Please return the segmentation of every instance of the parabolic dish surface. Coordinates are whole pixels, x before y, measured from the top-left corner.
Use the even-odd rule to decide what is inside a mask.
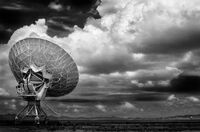
[[[10,50],[9,55],[9,63],[11,70],[15,77],[18,83],[19,82],[23,80],[22,71],[25,68],[30,68],[32,64],[33,65],[37,67],[44,67],[46,73],[51,74],[52,76],[51,82],[51,86],[47,91],[47,96],[54,97],[62,96],[71,92],[76,86],[78,82],[79,76],[77,67],[75,63],[68,53],[63,49],[59,46],[53,43],[43,39],[35,38],[27,38],[22,40],[21,40],[14,44]]]

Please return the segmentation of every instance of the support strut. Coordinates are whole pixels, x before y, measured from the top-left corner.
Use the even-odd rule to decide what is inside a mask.
[[[38,125],[40,122],[41,121],[45,121],[47,117],[46,113],[45,113],[41,107],[40,102],[40,100],[28,100],[28,104],[16,115],[15,120],[16,121],[21,121],[26,120],[30,121],[34,120]]]

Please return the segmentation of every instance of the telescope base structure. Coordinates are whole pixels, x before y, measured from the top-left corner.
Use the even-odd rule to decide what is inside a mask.
[[[42,109],[40,104],[40,100],[29,100],[27,105],[16,115],[15,120],[16,121],[24,121],[28,120],[29,121],[33,121],[34,119],[35,123],[40,124],[40,121],[46,121],[47,117],[47,116],[43,109]]]

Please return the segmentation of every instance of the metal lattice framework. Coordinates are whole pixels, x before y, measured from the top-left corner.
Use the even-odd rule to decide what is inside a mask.
[[[48,88],[46,96],[48,96],[55,97],[64,95],[70,93],[76,86],[78,82],[79,76],[77,67],[75,63],[68,53],[63,49],[57,45],[49,41],[37,38],[26,38],[14,44],[10,50],[9,55],[9,64],[14,75],[18,83],[22,81],[23,77],[23,71],[26,69],[30,69],[30,68],[36,71],[42,71],[44,76],[47,75],[52,75],[52,77],[50,81],[50,87]]]

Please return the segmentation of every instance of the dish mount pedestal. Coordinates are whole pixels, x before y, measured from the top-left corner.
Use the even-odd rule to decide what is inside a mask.
[[[46,113],[44,111],[41,107],[40,102],[40,100],[35,100],[35,96],[27,96],[23,98],[28,102],[26,106],[16,115],[15,120],[16,121],[21,121],[26,120],[30,121],[34,120],[35,122],[35,123],[39,124],[41,120],[42,121],[45,121],[47,117]]]

